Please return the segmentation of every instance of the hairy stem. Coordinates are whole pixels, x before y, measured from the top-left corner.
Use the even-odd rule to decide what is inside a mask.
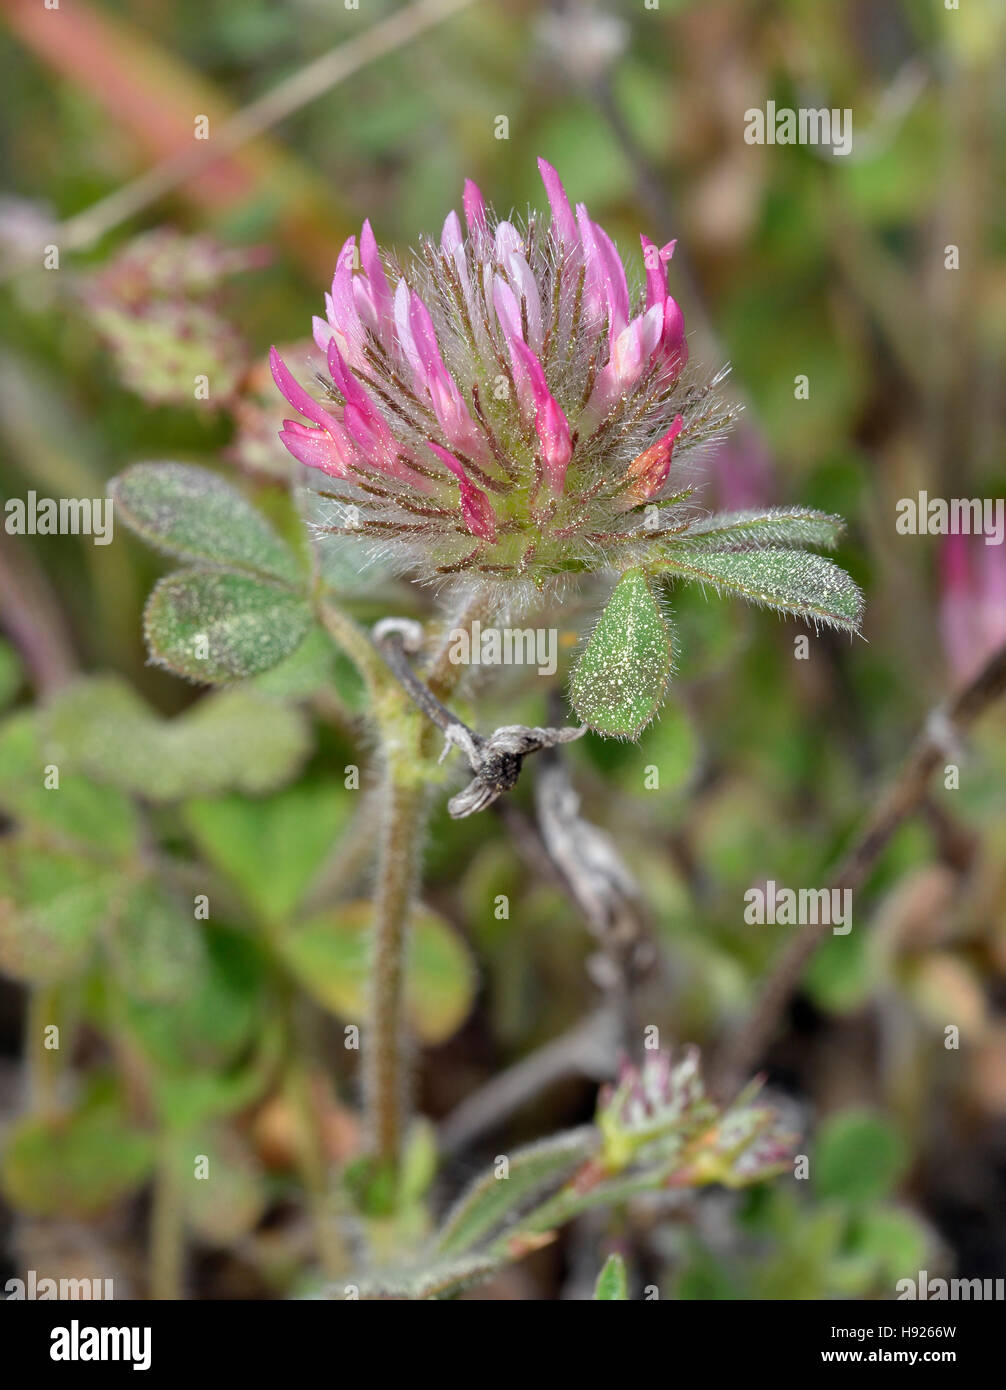
[[[407,1069],[404,1000],[408,920],[418,868],[419,842],[424,828],[427,798],[425,787],[416,779],[414,762],[405,758],[401,747],[388,751],[385,778],[385,817],[380,840],[371,965],[370,1036],[366,1051],[365,1088],[373,1154],[383,1163],[397,1169],[405,1123],[406,1073]]]
[[[385,761],[381,794],[383,819],[379,839],[370,982],[369,1038],[364,1061],[365,1104],[372,1156],[394,1172],[398,1167],[406,1122],[408,1056],[404,1009],[408,922],[419,871],[419,850],[426,823],[428,799],[423,770],[435,747],[436,725],[423,721],[409,701],[393,662],[399,654],[411,680],[420,685],[395,641],[379,651],[366,633],[339,609],[321,597],[317,613],[327,632],[357,665],[366,681]],[[450,695],[464,670],[449,660],[450,641],[443,641],[429,667],[427,692],[437,701]],[[467,605],[454,627],[468,627],[489,612],[488,598],[480,592]]]
[[[367,686],[369,695],[375,696],[386,683],[386,674],[383,663],[368,635],[354,620],[324,597],[320,597],[316,604],[316,614],[330,637],[356,665]]]

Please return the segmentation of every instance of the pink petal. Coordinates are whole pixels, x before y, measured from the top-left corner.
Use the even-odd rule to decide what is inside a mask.
[[[360,242],[360,260],[366,279],[378,326],[378,336],[383,336],[383,326],[390,319],[392,311],[392,296],[375,237],[369,220],[365,220],[362,227]]]
[[[363,333],[353,287],[353,267],[356,259],[355,236],[349,236],[340,251],[332,283],[330,298],[327,302],[328,320],[340,340],[341,349],[353,360],[362,345]]]
[[[492,299],[509,353],[519,408],[526,421],[533,416],[535,409],[534,393],[526,365],[517,345],[523,343],[520,307],[512,288],[501,276],[495,276],[493,283]]]
[[[611,342],[625,328],[629,317],[629,294],[624,267],[612,241],[598,224],[591,222],[584,204],[578,204],[576,211],[581,240],[587,265],[587,273],[585,290],[591,315],[598,319],[607,311]]]
[[[647,308],[651,308],[656,304],[663,304],[666,294],[666,272],[664,262],[661,260],[659,250],[649,237],[644,234],[640,238],[642,245],[647,287]]]
[[[318,469],[330,476],[342,478],[347,476],[348,469],[332,436],[325,430],[309,428],[297,422],[286,420],[284,430],[280,431],[279,438],[293,457],[306,466]]]
[[[496,229],[495,248],[496,259],[502,267],[513,290],[519,306],[525,306],[524,310],[518,309],[518,322],[522,322],[526,311],[528,342],[539,350],[543,340],[543,326],[541,302],[536,280],[524,255],[523,243],[515,228],[509,222],[501,222]]]
[[[536,408],[535,425],[540,441],[542,462],[552,488],[557,494],[562,491],[567,467],[572,454],[571,434],[566,416],[549,390],[541,363],[532,350],[517,338],[512,345],[526,368]]]
[[[470,235],[475,238],[477,234],[481,235],[486,233],[486,212],[483,196],[477,185],[470,179],[465,180],[463,195],[463,204]]]
[[[656,305],[631,321],[613,341],[609,360],[598,376],[584,413],[596,419],[603,418],[617,398],[634,387],[646,369],[661,340],[665,317],[663,305]]]
[[[473,535],[490,543],[495,543],[497,535],[495,514],[487,495],[468,478],[461,463],[442,447],[430,441],[428,446],[458,480],[460,495],[462,515],[469,532]]]
[[[335,417],[316,403],[313,399],[295,379],[282,360],[276,348],[272,345],[269,356],[270,368],[275,382],[285,399],[300,413],[317,424],[326,427],[336,422]]]
[[[538,158],[538,166],[546,191],[553,218],[553,224],[557,238],[564,251],[568,254],[579,247],[579,239],[576,222],[571,209],[568,197],[556,169],[542,158]]]

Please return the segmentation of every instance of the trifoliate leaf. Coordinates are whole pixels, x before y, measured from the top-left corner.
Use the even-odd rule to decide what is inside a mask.
[[[186,821],[206,859],[230,879],[259,914],[270,923],[282,923],[293,912],[336,842],[340,829],[352,811],[353,794],[332,783],[321,785],[298,785],[268,799],[251,800],[242,796],[189,802],[184,809]]]
[[[152,660],[177,674],[198,683],[215,684],[238,680],[270,669],[292,653],[303,639],[311,623],[311,612],[305,600],[288,588],[229,570],[186,570],[168,576],[155,586],[144,612],[144,633]]]
[[[646,576],[638,569],[623,573],[582,652],[571,680],[571,699],[580,719],[602,735],[634,739],[653,718],[662,700],[672,669],[672,632]]]
[[[99,781],[155,802],[171,801],[186,796],[212,796],[233,790],[258,795],[287,781],[298,771],[309,751],[309,730],[301,712],[246,688],[226,690],[200,698],[193,708],[169,721],[158,718],[131,688],[114,676],[78,681],[57,696],[47,712],[45,729],[50,757],[63,768],[76,769]]]
[[[858,631],[862,609],[862,597],[858,588],[849,576],[831,561],[812,553],[774,548],[746,552],[714,551],[692,554],[683,548],[670,550],[656,567],[657,571],[710,587],[722,593],[735,594],[752,602],[851,632]]]
[[[111,481],[108,488],[115,504],[115,514],[146,541],[171,555],[194,562],[244,571],[253,576],[269,577],[297,585],[302,578],[295,555],[255,507],[225,480],[204,468],[168,462],[136,464]]]

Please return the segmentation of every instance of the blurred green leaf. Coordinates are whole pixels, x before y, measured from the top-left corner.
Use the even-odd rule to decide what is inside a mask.
[[[127,997],[121,1001],[126,1024],[146,1054],[166,1074],[177,1073],[184,1082],[205,1080],[209,1085],[219,1085],[217,1073],[237,1062],[253,1037],[262,1030],[266,999],[264,962],[256,943],[244,934],[218,927],[206,931],[206,967],[196,988],[183,997],[169,1002],[145,1002]]]
[[[812,1163],[812,1175],[815,1191],[823,1197],[837,1197],[856,1202],[871,1201],[889,1195],[907,1164],[906,1144],[889,1120],[878,1114],[864,1110],[847,1110],[833,1116],[824,1122],[817,1135]]]
[[[100,851],[103,856],[125,856],[137,846],[139,830],[135,809],[124,795],[113,787],[95,785],[79,767],[75,768],[58,747],[49,748],[37,715],[26,711],[9,717],[0,727],[0,806],[10,816],[54,846],[78,846]],[[55,767],[58,773],[58,786],[46,787],[47,769]]]
[[[838,1014],[846,1013],[862,1007],[880,983],[875,952],[870,949],[870,937],[865,931],[854,931],[845,936],[829,935],[815,953],[805,974],[803,984],[808,994],[820,1008]]]
[[[118,889],[116,875],[85,858],[67,853],[39,850],[13,837],[0,842],[0,969],[15,978],[34,983],[54,983],[74,976],[86,966],[102,926],[110,914]]]
[[[187,1225],[201,1240],[213,1245],[226,1246],[240,1240],[256,1226],[267,1205],[267,1195],[262,1168],[250,1146],[231,1126],[217,1122],[176,1138],[172,1143],[171,1160],[176,1165],[184,1198]]]
[[[502,1261],[488,1256],[464,1256],[453,1259],[437,1260],[417,1268],[406,1267],[399,1269],[382,1270],[373,1274],[354,1275],[345,1282],[354,1289],[356,1296],[363,1300],[389,1299],[436,1300],[453,1298],[467,1287],[485,1280],[501,1267]],[[333,1289],[338,1299],[339,1287],[337,1283]]]
[[[252,678],[253,687],[261,693],[280,698],[306,699],[330,687],[332,683],[336,661],[343,655],[334,646],[322,629],[316,625],[311,627],[297,648],[274,667]]]
[[[628,1297],[627,1271],[623,1258],[616,1254],[610,1254],[606,1260],[596,1282],[593,1300],[626,1301]]]
[[[144,612],[144,632],[152,660],[173,672],[197,683],[216,684],[238,680],[271,669],[295,650],[308,631],[312,616],[305,600],[287,588],[228,570],[192,570],[180,571],[161,580],[153,590]]]
[[[370,944],[374,908],[367,902],[349,903],[299,926],[280,940],[280,951],[305,990],[323,1005],[341,1017],[360,1022],[367,1016]],[[406,976],[406,1004],[409,1021],[424,1044],[436,1044],[451,1036],[465,1019],[474,998],[477,977],[468,949],[446,921],[426,907],[418,906],[412,914]]]
[[[132,1127],[115,1107],[103,1106],[74,1114],[42,1118],[30,1116],[16,1124],[8,1134],[0,1170],[5,1195],[20,1211],[41,1217],[92,1218],[140,1187],[150,1175],[155,1155],[152,1137]]]
[[[203,855],[238,887],[247,901],[269,923],[281,923],[291,915],[325,861],[351,811],[353,794],[332,783],[298,785],[268,799],[252,801],[240,796],[187,802],[183,816]]]
[[[202,937],[191,909],[187,911],[157,882],[149,880],[132,888],[126,896],[108,943],[108,948],[115,971],[127,995],[136,1000],[162,1002],[187,997],[200,983],[205,963]]]
[[[251,576],[268,577],[298,586],[302,578],[296,557],[255,507],[236,489],[219,476],[203,468],[168,462],[135,464],[111,481],[108,489],[115,502],[115,513],[145,540],[167,553],[187,561],[243,571]]]
[[[579,718],[601,735],[635,739],[658,710],[672,669],[671,631],[645,575],[638,569],[623,573],[582,652],[571,679],[571,698]]]
[[[930,1243],[924,1226],[911,1212],[892,1207],[867,1207],[856,1215],[850,1242],[856,1252],[868,1259],[876,1270],[875,1279],[886,1286],[896,1285],[898,1279],[905,1277],[917,1278],[919,1270],[926,1267]]]
[[[76,683],[56,697],[49,709],[46,726],[55,759],[79,768],[96,779],[158,803],[188,796],[209,796],[232,790],[258,795],[288,780],[299,768],[308,752],[309,727],[300,712],[247,688],[222,691],[199,700],[192,709],[169,721],[159,720],[132,689],[115,677],[98,677]]]
[[[466,1253],[480,1245],[504,1224],[513,1220],[531,1201],[544,1198],[586,1162],[596,1150],[599,1140],[597,1131],[591,1127],[583,1127],[517,1150],[507,1156],[505,1166],[498,1164],[474,1181],[447,1215],[435,1240],[434,1248],[439,1255]]]

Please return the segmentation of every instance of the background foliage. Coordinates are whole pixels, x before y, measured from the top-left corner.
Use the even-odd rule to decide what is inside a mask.
[[[275,429],[281,413],[261,363],[269,344],[301,341],[344,238],[365,217],[400,250],[439,224],[471,175],[501,210],[540,202],[534,156],[544,155],[626,249],[641,230],[680,242],[670,272],[699,361],[730,364],[742,424],[710,461],[710,506],[813,506],[850,521],[836,558],[866,590],[865,641],[812,632],[808,660],[795,659],[796,624],[683,587],[675,592],[677,676],[664,712],[635,746],[588,737],[568,750],[586,815],[610,832],[641,884],[665,968],[642,1011],[668,1041],[714,1046],[746,1009],[790,928],[744,925],[744,890],[762,881],[818,885],[932,707],[1006,637],[1006,549],[896,533],[896,501],[907,495],[1000,497],[1004,490],[1001,372],[1006,300],[1002,193],[1004,12],[988,4],[707,0],[606,6],[481,3],[340,84],[269,133],[48,271],[19,261],[54,219],[67,219],[190,141],[194,113],[218,120],[396,7],[368,0],[356,12],[310,0],[76,5],[31,21],[5,0],[2,237],[17,269],[0,292],[2,496],[99,496],[119,476],[116,541],[0,535],[0,701],[0,1080],[4,1271],[114,1275],[118,1296],[155,1287],[176,1254],[165,1239],[149,1272],[145,1237],[183,1204],[194,1295],[262,1297],[307,1291],[352,1262],[320,1211],[359,1152],[355,1054],[343,1048],[343,1023],[359,1016],[368,920],[372,755],[358,728],[363,696],[350,666],[311,626],[295,591],[304,560]],[[1006,716],[997,709],[960,752],[960,789],[936,783],[922,815],[899,832],[854,905],[854,930],[820,949],[765,1063],[771,1091],[812,1159],[812,1178],[587,1214],[481,1289],[496,1298],[623,1297],[651,1282],[675,1298],[891,1297],[896,1280],[919,1270],[1001,1277],[1004,1246]],[[591,939],[572,904],[524,862],[496,818],[450,823],[441,805],[427,843],[424,900],[408,969],[421,1125],[392,1208],[419,1232],[494,1154],[591,1118],[598,1075],[575,1069],[435,1167],[435,1126],[489,1079],[592,1014]],[[187,685],[146,658],[183,668],[209,587],[217,614],[231,591],[254,586],[282,646],[268,651],[247,623],[228,631],[218,691]],[[854,154],[744,143],[744,110],[765,103],[852,108]],[[152,458],[215,471],[222,483],[173,538],[124,470]],[[506,669],[477,687],[478,724],[550,722],[542,681]],[[333,550],[328,562],[361,620],[429,606]],[[25,1016],[63,1021],[61,1052],[22,1054]],[[139,234],[212,236],[229,254],[151,248]],[[224,1176],[209,1195],[181,1177],[194,1146]],[[126,521],[188,567],[180,571],[127,531]],[[40,786],[39,765],[60,766],[59,794]],[[196,894],[213,902],[211,922],[192,918]],[[209,374],[209,400],[192,398],[194,373]],[[946,1024],[961,1028],[960,1050],[944,1048]]]

